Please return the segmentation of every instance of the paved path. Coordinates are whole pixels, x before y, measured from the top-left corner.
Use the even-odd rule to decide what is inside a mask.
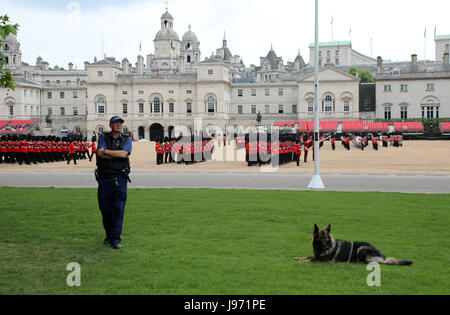
[[[281,190],[308,190],[307,187],[312,177],[310,174],[259,173],[179,172],[137,172],[132,174],[132,183],[128,188],[197,188],[230,189]],[[427,175],[374,175],[362,174],[358,175],[324,174],[322,178],[327,190],[336,191],[371,191],[417,193],[450,193],[450,175],[435,176]],[[97,187],[93,172],[57,172],[53,171],[39,172],[21,172],[9,171],[0,173],[0,186],[28,187],[87,188],[93,188]]]

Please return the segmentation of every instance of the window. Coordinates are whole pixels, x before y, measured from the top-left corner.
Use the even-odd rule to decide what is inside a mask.
[[[78,116],[78,108],[77,107],[73,107],[73,116]]]
[[[427,118],[434,118],[434,107],[430,106],[428,106],[427,109]]]
[[[153,101],[154,109],[154,113],[160,113],[161,111],[161,105],[160,100],[157,96],[155,99],[154,97],[154,103]]]
[[[243,90],[242,89],[238,89],[238,97],[242,97],[243,95]]]
[[[335,53],[336,56],[339,56],[340,51],[338,50],[336,50]]]
[[[77,91],[73,91],[73,98],[76,99],[78,98],[78,94]]]
[[[122,95],[127,95],[127,91],[125,90],[123,90],[122,93]]]
[[[208,69],[208,75],[213,75],[213,70],[212,69]]]
[[[278,94],[279,96],[283,96],[284,94],[284,92],[282,88],[279,88],[278,90]]]
[[[270,89],[265,89],[265,96],[270,96]]]
[[[243,114],[243,105],[238,105],[238,114]]]
[[[27,95],[27,91],[28,90],[24,89],[24,94],[25,98]]]
[[[434,84],[430,83],[432,84],[427,84],[427,89],[425,90],[430,91],[434,91]]]
[[[336,58],[335,61],[335,65],[338,66],[340,65],[340,61],[339,58]]]
[[[309,102],[308,100],[308,112],[314,112],[314,101],[310,100]]]
[[[65,116],[65,107],[60,107],[60,114],[61,116]]]
[[[48,99],[52,99],[52,92],[47,92],[47,97]]]
[[[52,108],[47,108],[47,114],[48,116],[52,116]]]
[[[295,114],[297,113],[297,105],[295,104],[293,105],[292,106],[292,113]]]
[[[174,113],[174,103],[172,102],[173,103],[169,103],[169,113]]]
[[[191,56],[188,55],[186,59],[187,63],[190,63],[191,61]]]
[[[251,89],[251,96],[256,96],[256,89]]]
[[[192,94],[192,90],[188,90],[187,89],[186,94]]]
[[[60,80],[56,80],[56,83],[59,84],[60,84]]]
[[[284,109],[283,105],[278,105],[278,112],[279,114],[283,114],[284,113]]]
[[[192,103],[186,103],[186,105],[187,113],[190,114],[192,113]]]
[[[251,112],[252,114],[256,114],[256,105],[251,105]]]
[[[138,93],[139,95],[143,95],[144,93],[144,91],[143,90],[139,90]],[[169,92],[170,94],[170,91]]]
[[[331,56],[331,52],[329,51],[327,51],[327,57],[330,57]]]
[[[434,118],[439,118],[439,107],[437,106],[428,106],[425,108],[426,107],[422,107],[422,118]],[[425,109],[426,111],[426,117],[425,116]]]
[[[123,103],[122,106],[122,112],[123,114],[127,114],[128,112],[128,108],[127,103]]]
[[[14,115],[14,106],[9,106],[9,115],[12,116]]]
[[[265,112],[266,114],[270,114],[270,105],[265,105]]]
[[[139,102],[138,107],[139,114],[143,114],[144,112],[144,103],[140,103]]]
[[[391,119],[391,107],[384,107],[384,119],[389,120]]]
[[[322,66],[322,59],[319,59],[319,67]]]
[[[445,44],[445,49],[446,51],[450,50],[450,44]]]
[[[98,77],[102,77],[103,75],[103,71],[98,71]]]
[[[105,112],[105,102],[103,98],[99,98],[97,101],[97,110],[98,114],[104,114]]]
[[[401,106],[400,109],[401,119],[407,119],[408,117],[408,107],[406,106]]]
[[[71,82],[70,80],[67,80],[66,83],[68,86],[72,83]]]
[[[329,112],[334,111],[335,109],[335,103],[333,99],[329,95],[325,97],[325,98],[322,102],[322,111]]]
[[[63,99],[65,98],[65,92],[60,92],[60,98]]]
[[[348,101],[344,101],[344,112],[349,112],[350,110],[350,102]]]
[[[392,90],[391,85],[384,85],[384,91],[387,92],[391,92]]]
[[[215,111],[215,102],[214,97],[210,96],[209,96],[207,101],[208,109],[208,113],[214,113]]]
[[[403,92],[407,92],[408,90],[408,85],[406,84],[401,84],[401,86],[400,90]]]
[[[169,94],[174,94],[174,90],[169,90]]]

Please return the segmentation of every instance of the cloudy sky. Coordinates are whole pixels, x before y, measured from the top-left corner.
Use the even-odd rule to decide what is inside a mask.
[[[153,40],[160,27],[160,18],[165,9],[164,0],[81,0],[77,1],[55,0],[0,0],[0,15],[8,14],[12,21],[21,24],[18,38],[22,45],[23,61],[34,64],[37,56],[42,56],[53,67],[57,65],[65,67],[71,61],[81,70],[85,61],[93,61],[94,56],[102,57],[102,36],[104,52],[120,61],[125,57],[135,64],[139,50],[139,43],[142,42],[142,52],[143,56],[154,52]],[[228,40],[228,46],[233,54],[242,56],[246,65],[254,64],[259,65],[259,56],[266,56],[272,44],[277,55],[283,57],[285,63],[294,60],[299,50],[306,62],[310,61],[308,45],[314,41],[314,0],[168,0],[169,11],[174,17],[174,27],[180,38],[188,29],[190,23],[201,43],[202,60],[221,47],[224,31]],[[434,39],[435,28],[438,35],[450,34],[450,0],[429,0],[425,1],[407,0],[320,0],[320,41],[346,41],[351,39],[354,49],[366,55],[381,56],[386,60],[409,60],[413,52],[421,59],[435,59]]]

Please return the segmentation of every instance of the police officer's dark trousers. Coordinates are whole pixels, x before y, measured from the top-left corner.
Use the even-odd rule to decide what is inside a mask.
[[[118,244],[121,242],[121,238],[124,214],[127,197],[127,179],[121,176],[114,177],[102,177],[98,178],[98,194],[99,208],[102,214],[103,223],[106,234],[106,239],[110,241],[113,244]]]

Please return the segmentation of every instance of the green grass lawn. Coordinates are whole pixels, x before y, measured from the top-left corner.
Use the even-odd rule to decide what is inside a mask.
[[[129,190],[122,241],[123,249],[117,252],[102,244],[104,235],[95,189],[0,188],[0,294],[263,294],[450,294],[449,267],[449,215],[450,195],[374,193],[264,191],[210,190]],[[295,262],[293,257],[312,255],[312,232],[315,222],[321,227],[331,223],[334,237],[354,241],[369,241],[382,250],[387,256],[413,260],[412,267],[381,266],[381,287],[370,287],[365,283],[369,272],[365,265],[329,264],[303,264]],[[70,287],[66,285],[67,265],[70,261],[81,264],[81,287]]]

